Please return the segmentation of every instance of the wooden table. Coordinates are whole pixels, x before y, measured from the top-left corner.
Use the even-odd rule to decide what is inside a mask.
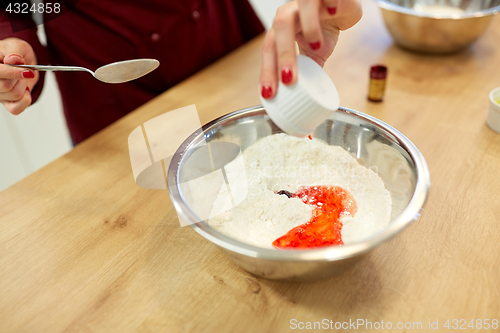
[[[395,46],[383,25],[379,11],[371,1],[364,1],[365,15],[361,22],[341,36],[337,49],[325,67],[338,87],[343,105],[377,117],[402,131],[418,146],[429,164],[432,181],[431,193],[422,217],[402,234],[373,251],[366,260],[348,272],[328,280],[305,284],[276,282],[254,277],[233,264],[219,250],[188,227],[181,228],[166,191],[142,189],[135,185],[128,156],[127,137],[134,128],[157,115],[195,103],[204,123],[228,112],[259,104],[257,89],[260,61],[261,36],[163,94],[93,137],[56,161],[0,193],[0,332],[127,332],[275,332],[290,331],[292,318],[305,323],[326,319],[338,322],[361,319],[392,324],[395,332],[397,323],[422,322],[424,331],[438,319],[441,331],[447,319],[466,319],[468,325],[471,319],[500,319],[500,136],[485,125],[489,91],[500,84],[500,18],[496,17],[486,33],[472,48],[453,56],[427,56],[410,53]],[[377,104],[366,101],[369,65],[382,62],[390,68],[385,102]]]

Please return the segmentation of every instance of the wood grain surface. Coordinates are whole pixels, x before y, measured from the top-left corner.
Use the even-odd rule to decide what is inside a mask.
[[[396,332],[428,331],[428,323],[438,321],[441,332],[446,319],[500,319],[500,136],[485,125],[489,91],[500,85],[500,17],[495,17],[486,33],[469,49],[451,56],[427,56],[407,52],[394,45],[383,24],[379,10],[371,0],[365,0],[363,20],[352,29],[342,33],[337,49],[325,67],[338,87],[342,105],[370,114],[397,128],[416,144],[428,162],[432,181],[430,196],[421,218],[402,234],[381,246],[351,270],[328,280],[299,284],[276,282],[254,277],[233,264],[219,250],[188,227],[180,227],[166,190],[148,190],[140,188],[134,183],[128,154],[127,137],[132,130],[149,119],[168,111],[195,103],[204,123],[231,111],[260,104],[258,94],[261,36],[171,89],[75,148],[71,152],[0,193],[0,332],[289,332],[292,318],[298,322],[366,320],[373,322],[422,322],[424,329],[392,329]],[[370,64],[385,63],[389,69],[388,84],[384,102],[376,104],[366,101]],[[489,330],[468,328],[467,332]]]

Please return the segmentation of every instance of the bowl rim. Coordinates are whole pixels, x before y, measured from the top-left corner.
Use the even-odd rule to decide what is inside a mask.
[[[430,173],[424,157],[412,142],[400,132],[391,126],[373,117],[358,111],[340,107],[336,112],[349,114],[364,120],[391,133],[397,143],[403,147],[410,156],[415,166],[417,180],[414,193],[410,201],[404,210],[390,222],[389,226],[379,233],[361,242],[340,246],[331,246],[314,249],[298,250],[287,250],[267,249],[244,243],[229,237],[212,228],[205,222],[199,222],[189,225],[200,235],[222,248],[248,257],[278,261],[299,261],[318,262],[335,261],[350,258],[367,252],[398,234],[420,217],[430,189]],[[199,219],[196,215],[183,201],[179,189],[178,174],[180,163],[184,154],[198,137],[208,132],[219,124],[236,116],[241,117],[263,114],[267,115],[263,106],[255,106],[230,113],[220,117],[208,123],[188,137],[179,147],[172,159],[169,166],[167,180],[170,199],[180,217],[186,221]]]
[[[375,0],[380,8],[387,10],[409,15],[414,16],[425,18],[442,19],[467,19],[483,17],[487,16],[496,15],[500,10],[500,5],[486,9],[478,11],[473,11],[460,13],[450,14],[442,14],[418,11],[411,8],[398,5],[387,0]]]

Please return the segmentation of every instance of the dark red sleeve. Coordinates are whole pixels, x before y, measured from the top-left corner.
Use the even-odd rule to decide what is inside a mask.
[[[15,15],[9,14],[5,11],[5,6],[0,7],[0,40],[10,37],[16,37],[24,40],[32,46],[39,64],[48,64],[49,62],[48,54],[46,49],[40,42],[37,35],[37,28],[30,14],[19,14]],[[42,90],[44,83],[45,72],[40,72],[39,81],[31,93],[32,97],[32,103],[34,103],[38,98]],[[15,27],[16,32],[13,32],[13,23]]]

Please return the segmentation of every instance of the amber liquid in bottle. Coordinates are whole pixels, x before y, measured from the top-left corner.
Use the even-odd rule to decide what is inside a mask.
[[[387,67],[382,65],[373,65],[370,70],[370,78],[368,96],[368,100],[375,102],[382,102],[385,92],[387,73]]]

